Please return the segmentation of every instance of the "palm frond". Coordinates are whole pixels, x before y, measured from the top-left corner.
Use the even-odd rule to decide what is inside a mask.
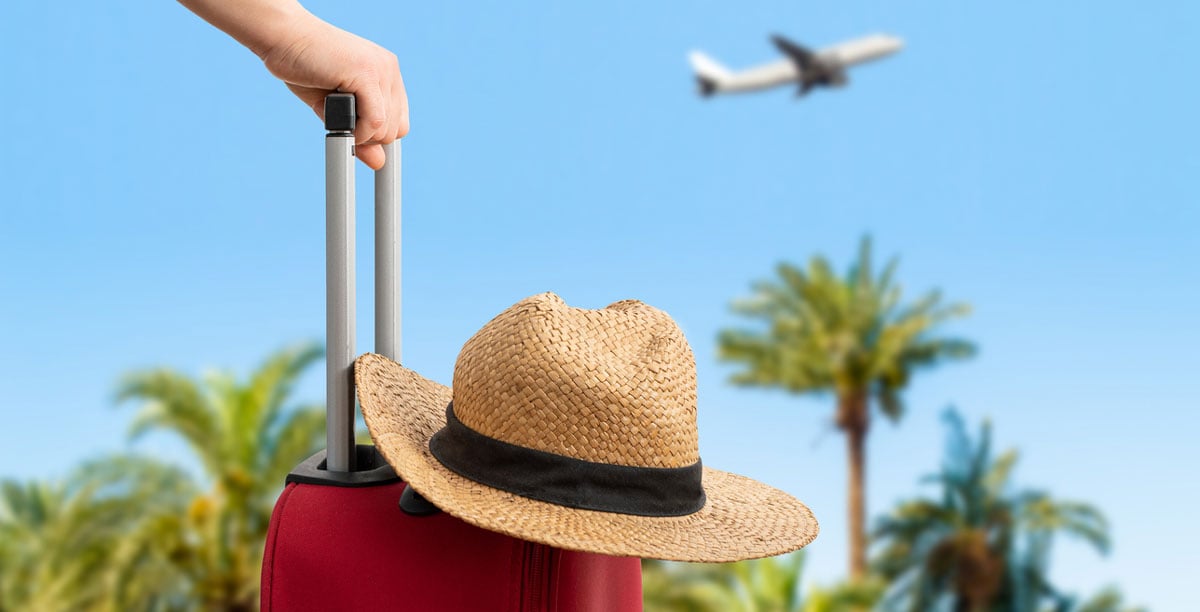
[[[1124,596],[1118,587],[1110,585],[1102,589],[1080,605],[1075,612],[1148,612],[1147,608],[1139,606],[1127,605],[1124,600]]]
[[[158,563],[162,566],[146,573],[152,580],[124,573],[110,580],[134,610],[147,606],[169,609],[181,600],[213,609],[242,609],[256,601],[262,549],[275,494],[282,488],[284,475],[319,444],[323,410],[314,406],[296,407],[289,402],[300,375],[323,354],[320,346],[309,343],[285,349],[269,356],[244,380],[226,371],[208,371],[198,379],[165,369],[137,372],[125,377],[118,394],[118,400],[140,399],[143,403],[131,433],[135,436],[154,429],[172,431],[186,440],[204,467],[211,488],[204,492],[193,489],[181,496],[185,501],[171,510],[148,514],[133,533],[162,535],[163,529],[179,537],[162,537],[161,547],[145,541],[131,540],[115,550],[128,563]],[[173,585],[170,596],[157,597],[145,591],[155,581]]]
[[[260,425],[260,429],[268,429],[274,426],[276,421],[285,411],[286,403],[291,397],[296,384],[300,378],[310,367],[324,358],[325,353],[322,344],[310,342],[285,349],[271,356],[251,377],[249,387],[256,401],[264,406],[263,413],[263,421]]]
[[[301,406],[290,412],[275,426],[271,436],[261,454],[261,477],[268,486],[273,482],[279,487],[283,486],[284,478],[299,461],[319,449],[324,441],[325,427],[325,413],[322,406]]]
[[[1107,554],[1111,546],[1108,521],[1098,509],[1091,505],[1080,502],[1055,500],[1046,493],[1035,491],[1021,494],[1021,514],[1019,518],[1025,529],[1035,532],[1062,532],[1083,540],[1102,554]]]
[[[735,385],[777,387],[792,392],[870,392],[885,415],[897,420],[903,412],[900,394],[907,385],[913,369],[971,356],[975,347],[966,341],[933,335],[937,327],[946,320],[965,314],[968,308],[962,304],[941,305],[939,292],[932,291],[913,304],[901,306],[902,293],[893,282],[899,259],[891,258],[877,277],[872,264],[870,237],[860,240],[858,256],[842,276],[835,274],[828,260],[817,254],[803,268],[783,261],[776,266],[776,280],[754,282],[752,296],[732,302],[732,311],[756,322],[757,327],[724,330],[718,334],[718,359],[744,365],[728,379]]]
[[[191,491],[186,473],[144,457],[116,456],[85,463],[60,484],[31,483],[24,486],[3,486],[3,507],[10,509],[0,520],[0,530],[6,537],[0,539],[9,544],[20,542],[20,547],[2,546],[4,572],[0,572],[0,609],[155,609],[147,605],[122,606],[112,601],[116,573],[134,570],[117,553],[135,540],[139,527],[148,516],[181,514]],[[25,533],[20,539],[9,539],[10,534]],[[20,572],[9,572],[6,568],[21,568]]]
[[[180,436],[208,467],[214,467],[209,449],[219,436],[220,430],[211,405],[198,386],[186,376],[166,369],[156,369],[133,372],[127,375],[119,383],[116,398],[118,403],[134,400],[141,402],[141,407],[128,431],[129,439],[136,440],[149,431],[159,429],[173,432]]]
[[[873,562],[876,570],[893,581],[885,600],[891,606],[923,611],[943,604],[964,609],[986,601],[993,610],[1035,610],[1047,602],[1057,609],[1071,608],[1071,599],[1054,588],[1048,577],[1049,552],[1054,534],[1066,533],[1083,539],[1104,553],[1109,545],[1108,526],[1102,514],[1092,506],[1077,502],[1059,501],[1044,492],[1012,489],[1011,477],[1018,455],[1012,450],[993,456],[990,422],[983,421],[976,436],[971,436],[962,417],[951,408],[941,417],[947,429],[946,449],[941,471],[928,479],[941,488],[938,499],[919,499],[903,502],[875,528],[876,552]]]

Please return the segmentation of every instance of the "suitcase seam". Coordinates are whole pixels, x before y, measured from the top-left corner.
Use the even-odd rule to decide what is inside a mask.
[[[268,578],[267,590],[269,594],[266,609],[267,611],[274,610],[273,600],[275,592],[273,587],[274,577],[275,554],[279,535],[279,531],[282,527],[284,514],[294,486],[287,486],[281,494],[278,504],[279,516],[279,522],[269,542],[269,552],[270,566],[264,569]]]

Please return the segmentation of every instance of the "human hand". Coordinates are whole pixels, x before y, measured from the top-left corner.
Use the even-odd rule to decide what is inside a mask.
[[[385,156],[382,146],[406,135],[409,130],[409,114],[407,98],[397,59],[393,53],[372,42],[335,27],[305,12],[297,18],[284,36],[260,53],[266,67],[324,121],[324,96],[335,91],[355,94],[358,117],[355,132],[356,156],[375,171],[383,167]]]

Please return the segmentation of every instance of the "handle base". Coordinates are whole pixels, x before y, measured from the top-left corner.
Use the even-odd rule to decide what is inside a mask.
[[[320,451],[299,464],[286,478],[286,483],[308,484],[343,487],[364,487],[390,484],[402,480],[373,445],[356,445],[356,471],[348,471],[334,472],[327,469],[326,450]]]

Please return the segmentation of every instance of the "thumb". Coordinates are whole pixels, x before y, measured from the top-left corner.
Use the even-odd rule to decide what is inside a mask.
[[[329,91],[321,89],[297,85],[290,83],[286,83],[287,88],[291,91],[324,122],[324,100]]]

